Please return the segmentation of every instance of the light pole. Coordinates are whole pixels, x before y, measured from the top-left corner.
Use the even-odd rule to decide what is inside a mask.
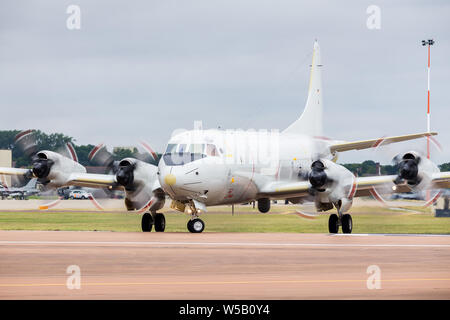
[[[431,132],[430,123],[430,50],[431,46],[436,42],[432,39],[427,39],[429,40],[422,40],[422,45],[424,46],[428,46],[428,68],[427,66],[428,74],[427,80],[428,86],[427,107],[427,129],[428,133]],[[427,136],[427,158],[430,159],[430,138],[431,137]]]

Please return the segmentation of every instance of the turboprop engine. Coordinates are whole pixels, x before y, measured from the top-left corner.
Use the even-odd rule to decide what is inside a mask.
[[[353,195],[355,190],[354,185],[355,177],[348,169],[327,159],[321,159],[313,162],[311,166],[311,170],[308,176],[309,181],[311,185],[311,193],[315,198],[315,206],[318,211],[326,211],[332,209],[334,205],[340,212],[346,212],[351,208]]]
[[[420,155],[416,151],[411,151],[402,155],[396,156],[393,160],[394,164],[398,167],[398,176],[394,183],[398,184],[406,182],[410,188],[416,191],[420,191],[428,189],[431,185],[432,181],[432,174],[440,171],[436,164],[435,164],[430,160]]]
[[[34,177],[38,178],[38,181],[48,187],[57,187],[64,186],[69,180],[70,173],[86,173],[86,169],[78,163],[58,153],[46,150],[44,150],[36,153],[32,158],[32,167],[30,170],[30,177]]]
[[[157,210],[163,207],[164,203],[164,193],[160,187],[158,177],[158,167],[133,158],[125,158],[118,163],[117,170],[115,174],[117,183],[123,186],[126,193],[125,204],[128,210],[140,209],[146,206],[153,198],[154,204],[158,203],[156,208],[151,208]]]

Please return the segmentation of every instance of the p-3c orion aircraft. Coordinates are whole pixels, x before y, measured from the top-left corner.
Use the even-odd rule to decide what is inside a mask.
[[[295,204],[313,200],[317,213],[335,208],[338,212],[329,216],[329,233],[337,233],[341,226],[344,233],[352,233],[352,218],[347,212],[351,207],[353,198],[386,192],[404,192],[437,189],[450,187],[450,172],[440,172],[437,166],[428,159],[413,151],[402,154],[394,158],[399,170],[397,175],[365,177],[355,177],[352,172],[335,162],[339,153],[344,151],[366,149],[403,141],[436,135],[438,133],[430,132],[351,142],[327,139],[322,136],[322,104],[321,64],[319,46],[316,40],[314,46],[308,94],[305,108],[300,117],[282,132],[266,131],[194,130],[182,132],[172,136],[157,166],[132,158],[121,159],[110,174],[91,174],[80,164],[55,152],[45,150],[34,153],[32,169],[0,168],[0,174],[13,175],[24,175],[35,177],[44,185],[55,188],[72,185],[101,188],[121,188],[126,192],[125,203],[128,210],[142,211],[142,231],[151,231],[153,227],[160,232],[165,230],[164,214],[156,212],[164,206],[166,195],[172,200],[171,208],[191,214],[187,227],[192,234],[204,231],[205,223],[198,217],[210,206],[239,204],[256,201],[260,213],[269,212],[271,200],[287,200]],[[94,159],[101,149],[96,147],[91,154]]]

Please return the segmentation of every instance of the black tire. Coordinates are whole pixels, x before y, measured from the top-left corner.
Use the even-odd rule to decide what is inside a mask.
[[[342,232],[348,234],[350,234],[352,231],[353,224],[352,222],[352,218],[350,214],[344,214],[342,218]]]
[[[328,226],[329,228],[329,233],[335,234],[338,233],[339,230],[338,217],[336,214],[331,214],[329,218]]]
[[[260,198],[262,199],[258,199],[258,209],[261,213],[265,213],[269,212],[270,208],[270,199],[266,198]]]
[[[141,223],[142,231],[145,232],[150,232],[152,229],[153,223],[153,219],[150,213],[144,213],[142,217]]]
[[[205,224],[202,219],[197,218],[189,221],[188,222],[187,227],[190,232],[193,233],[200,233],[204,230],[205,226]]]
[[[156,232],[164,232],[166,224],[165,218],[164,214],[160,213],[156,213],[154,217],[154,221],[155,229]]]

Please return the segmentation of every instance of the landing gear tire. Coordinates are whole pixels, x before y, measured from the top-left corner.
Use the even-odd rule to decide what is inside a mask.
[[[165,219],[165,218],[164,214],[160,213],[156,213],[154,217],[154,221],[155,229],[156,232],[164,232],[166,224]]]
[[[151,214],[147,212],[143,214],[141,222],[142,231],[145,232],[150,232],[152,229],[153,223],[153,219]]]
[[[331,214],[329,218],[328,226],[329,230],[329,233],[335,234],[338,233],[339,229],[339,220],[337,215],[335,214]]]
[[[260,198],[262,199],[258,199],[258,210],[262,213],[267,213],[270,209],[270,199],[266,198]]]
[[[202,219],[196,218],[188,221],[187,226],[189,232],[194,233],[200,233],[204,230],[205,226],[205,224]]]
[[[350,214],[344,214],[342,218],[342,231],[343,233],[350,234],[352,231],[352,225],[353,227],[352,219]]]

